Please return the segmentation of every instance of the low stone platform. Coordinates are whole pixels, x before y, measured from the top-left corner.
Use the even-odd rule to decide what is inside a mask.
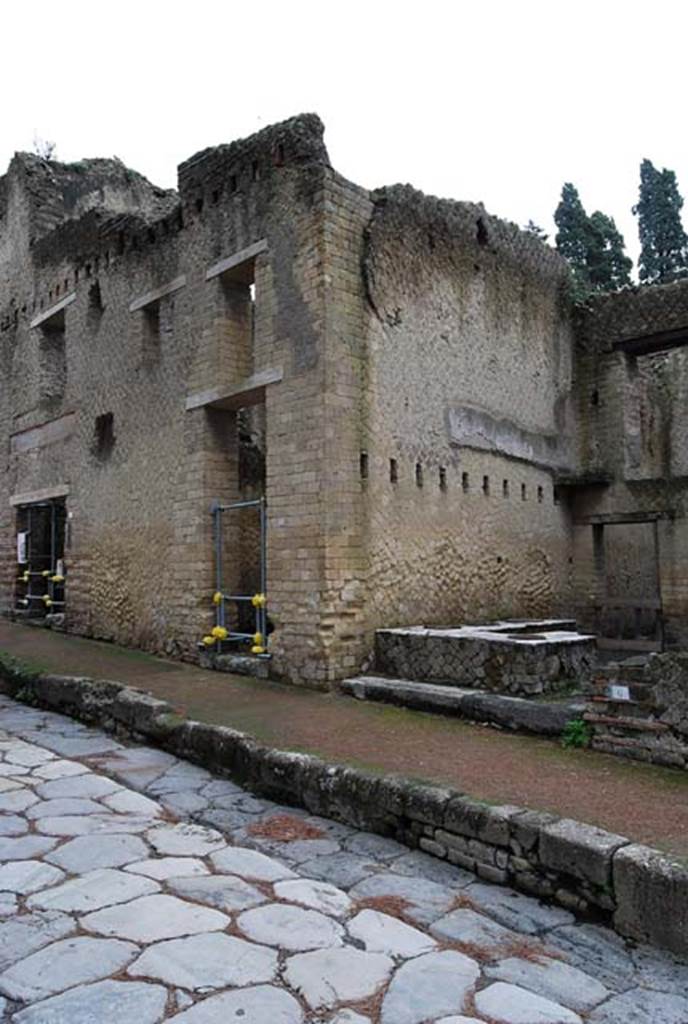
[[[539,700],[477,691],[473,689],[381,677],[373,675],[362,675],[343,680],[339,685],[340,692],[361,700],[390,704],[414,710],[453,716],[496,726],[500,728],[542,735],[560,736],[569,721],[582,717],[586,707],[584,700],[573,698]]]
[[[507,620],[489,624],[462,626],[455,628],[427,628],[422,626],[377,630],[375,640],[375,662],[377,671],[394,677],[528,696],[534,694],[559,692],[573,688],[582,689],[590,681],[596,660],[596,641],[594,636],[576,633],[574,620]]]

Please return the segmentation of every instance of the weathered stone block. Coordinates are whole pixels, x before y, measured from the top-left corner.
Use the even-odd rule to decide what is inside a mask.
[[[458,797],[448,802],[445,813],[444,826],[447,831],[456,833],[488,843],[504,846],[508,846],[510,833],[509,828],[509,821],[514,814],[521,813],[522,809],[507,805],[501,806],[491,806],[463,797]]]
[[[595,888],[610,893],[612,882],[612,858],[614,853],[629,842],[626,838],[571,819],[561,819],[544,827],[541,833],[539,847],[539,861],[544,868],[588,882]]]
[[[639,844],[632,844],[618,850],[613,859],[613,881],[617,907],[614,919],[615,926],[620,933],[641,941],[647,941],[684,955],[688,952],[688,866],[653,849]]]

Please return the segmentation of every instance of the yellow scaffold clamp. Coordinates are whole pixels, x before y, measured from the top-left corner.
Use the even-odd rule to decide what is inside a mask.
[[[227,639],[228,631],[225,627],[221,626],[215,626],[211,631],[212,637],[220,641]]]
[[[51,575],[51,570],[43,570],[41,574],[45,579]]]
[[[65,580],[65,576],[58,574],[56,574],[50,577],[52,583],[57,584],[62,584]]]
[[[23,582],[28,583],[30,578],[30,574],[28,570],[23,573],[23,574],[21,578]]]
[[[47,594],[43,595],[42,599],[46,608],[48,608],[52,607],[53,603],[51,596]]]
[[[223,595],[221,591],[216,591],[213,595],[212,600],[213,604],[217,605],[221,604],[223,599]]]
[[[261,654],[265,653],[265,648],[263,645],[263,636],[261,632],[256,632],[253,636],[253,645],[250,651],[254,654]]]
[[[251,599],[251,603],[254,608],[262,608],[266,606],[267,600],[265,593],[255,593]]]
[[[216,642],[216,638],[211,635],[207,635],[202,638],[202,642],[204,646],[209,647],[213,646]]]

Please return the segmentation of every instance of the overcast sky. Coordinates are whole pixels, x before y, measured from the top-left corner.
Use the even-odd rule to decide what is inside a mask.
[[[636,222],[629,211],[637,196],[639,161],[645,156],[676,171],[681,191],[688,196],[688,148],[686,142],[686,5],[677,0],[457,0],[453,2],[264,0],[260,2],[123,0],[111,3],[34,0],[20,4],[3,3],[0,73],[0,174],[17,149],[32,149],[34,136],[56,141],[59,160],[116,155],[160,185],[174,187],[177,163],[205,146],[233,140],[301,111],[317,111],[326,123],[326,141],[333,164],[348,177],[369,188],[403,181],[440,196],[483,201],[489,211],[523,224],[531,218],[553,233],[552,215],[564,180],[577,185],[588,212],[598,208],[615,218],[633,255],[637,253]]]

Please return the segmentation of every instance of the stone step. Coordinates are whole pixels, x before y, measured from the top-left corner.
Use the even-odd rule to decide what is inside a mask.
[[[343,680],[337,685],[341,693],[362,700],[392,704],[412,710],[422,711],[494,724],[503,728],[545,735],[560,735],[567,723],[582,716],[586,705],[583,697],[544,701],[502,695],[466,688],[370,675],[363,675]]]
[[[619,715],[619,716],[599,714],[587,711],[583,716],[584,720],[593,725],[603,725],[632,731],[660,733],[669,731],[670,727],[666,723]]]

